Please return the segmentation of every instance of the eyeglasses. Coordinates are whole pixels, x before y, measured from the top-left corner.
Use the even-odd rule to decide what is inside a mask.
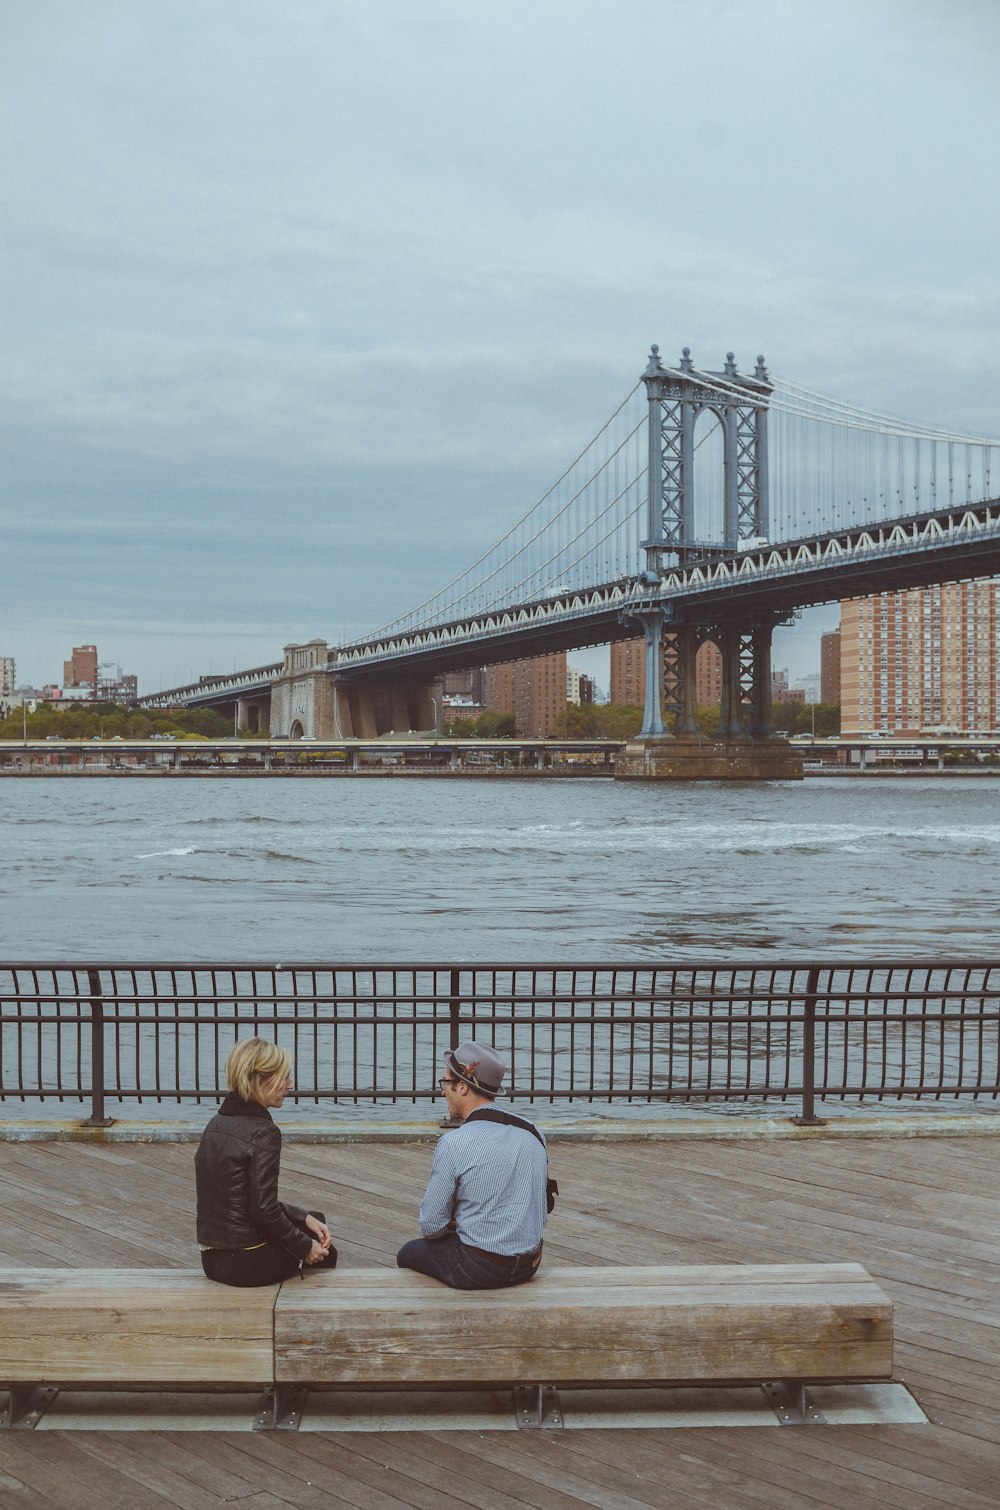
[[[453,1077],[444,1077],[438,1080],[439,1088],[443,1091],[446,1086],[451,1085],[457,1085],[463,1083]]]

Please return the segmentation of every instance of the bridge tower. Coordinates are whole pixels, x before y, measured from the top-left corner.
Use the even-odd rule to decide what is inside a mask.
[[[696,369],[686,346],[677,368],[665,368],[654,344],[643,377],[649,403],[647,521],[643,583],[649,594],[632,617],[642,623],[646,657],[646,697],[642,730],[618,760],[617,774],[624,779],[704,778],[787,779],[802,776],[800,758],[774,732],[771,721],[771,639],[775,618],[743,620],[719,614],[713,621],[688,615],[660,592],[665,572],[673,567],[687,568],[731,554],[745,541],[766,539],[768,532],[768,403],[772,389],[762,355],[751,377],[739,374],[731,351],[721,372]],[[715,416],[722,433],[722,520],[717,539],[699,531],[695,507],[696,424],[704,412]],[[722,658],[722,692],[719,728],[714,740],[705,740],[698,730],[695,699],[695,656],[704,640],[716,641]],[[663,720],[673,714],[672,730]]]

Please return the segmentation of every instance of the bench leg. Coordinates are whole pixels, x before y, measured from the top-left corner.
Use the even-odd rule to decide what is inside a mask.
[[[0,1430],[16,1429],[33,1430],[59,1391],[55,1386],[36,1386],[20,1384],[8,1386],[8,1406],[0,1415]]]
[[[760,1386],[782,1425],[792,1425],[825,1424],[825,1418],[812,1401],[807,1389],[801,1382],[793,1380],[767,1381]]]
[[[290,1431],[298,1430],[307,1394],[305,1386],[277,1385],[267,1390],[262,1400],[253,1421],[253,1431],[285,1430]]]
[[[521,1385],[514,1389],[514,1401],[516,1425],[520,1429],[554,1429],[563,1427],[563,1416],[558,1392],[553,1386]]]

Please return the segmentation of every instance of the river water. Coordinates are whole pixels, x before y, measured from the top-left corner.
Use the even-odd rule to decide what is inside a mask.
[[[818,777],[790,784],[620,784],[601,778],[121,779],[20,778],[3,781],[0,823],[0,959],[46,961],[299,961],[511,963],[997,958],[1000,953],[1000,781],[982,777]],[[340,1107],[337,1114],[353,1121],[381,1115],[428,1118],[423,1107]],[[602,1114],[601,1107],[546,1106],[545,1119]],[[9,1100],[0,1116],[38,1114]],[[711,1103],[708,1108],[738,1115],[752,1108]],[[663,1116],[663,1103],[628,1114]]]
[[[0,914],[7,959],[529,961],[996,955],[1000,937],[1000,782],[986,777],[815,778],[788,784],[619,784],[609,780],[380,778],[313,780],[7,779],[0,787]]]

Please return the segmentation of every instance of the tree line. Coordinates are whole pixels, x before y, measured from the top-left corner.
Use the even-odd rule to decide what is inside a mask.
[[[643,708],[634,705],[596,704],[577,705],[569,704],[556,726],[555,737],[574,739],[626,740],[639,734],[643,719]],[[840,706],[788,702],[774,704],[772,721],[776,730],[790,735],[815,733],[816,737],[836,736],[840,731]],[[456,719],[445,724],[446,736],[462,739],[515,737],[515,716],[487,710],[475,717]],[[699,731],[706,739],[714,736],[718,728],[720,709],[715,705],[699,707],[697,715]]]
[[[221,738],[233,733],[232,720],[210,709],[185,709],[169,710],[137,708],[108,702],[60,704],[38,703],[35,712],[24,714],[20,706],[12,707],[0,722],[0,740],[21,741],[26,731],[28,740],[44,739],[52,735],[67,739],[111,738],[116,737],[142,739],[157,734],[173,735],[178,738],[193,737]]]

